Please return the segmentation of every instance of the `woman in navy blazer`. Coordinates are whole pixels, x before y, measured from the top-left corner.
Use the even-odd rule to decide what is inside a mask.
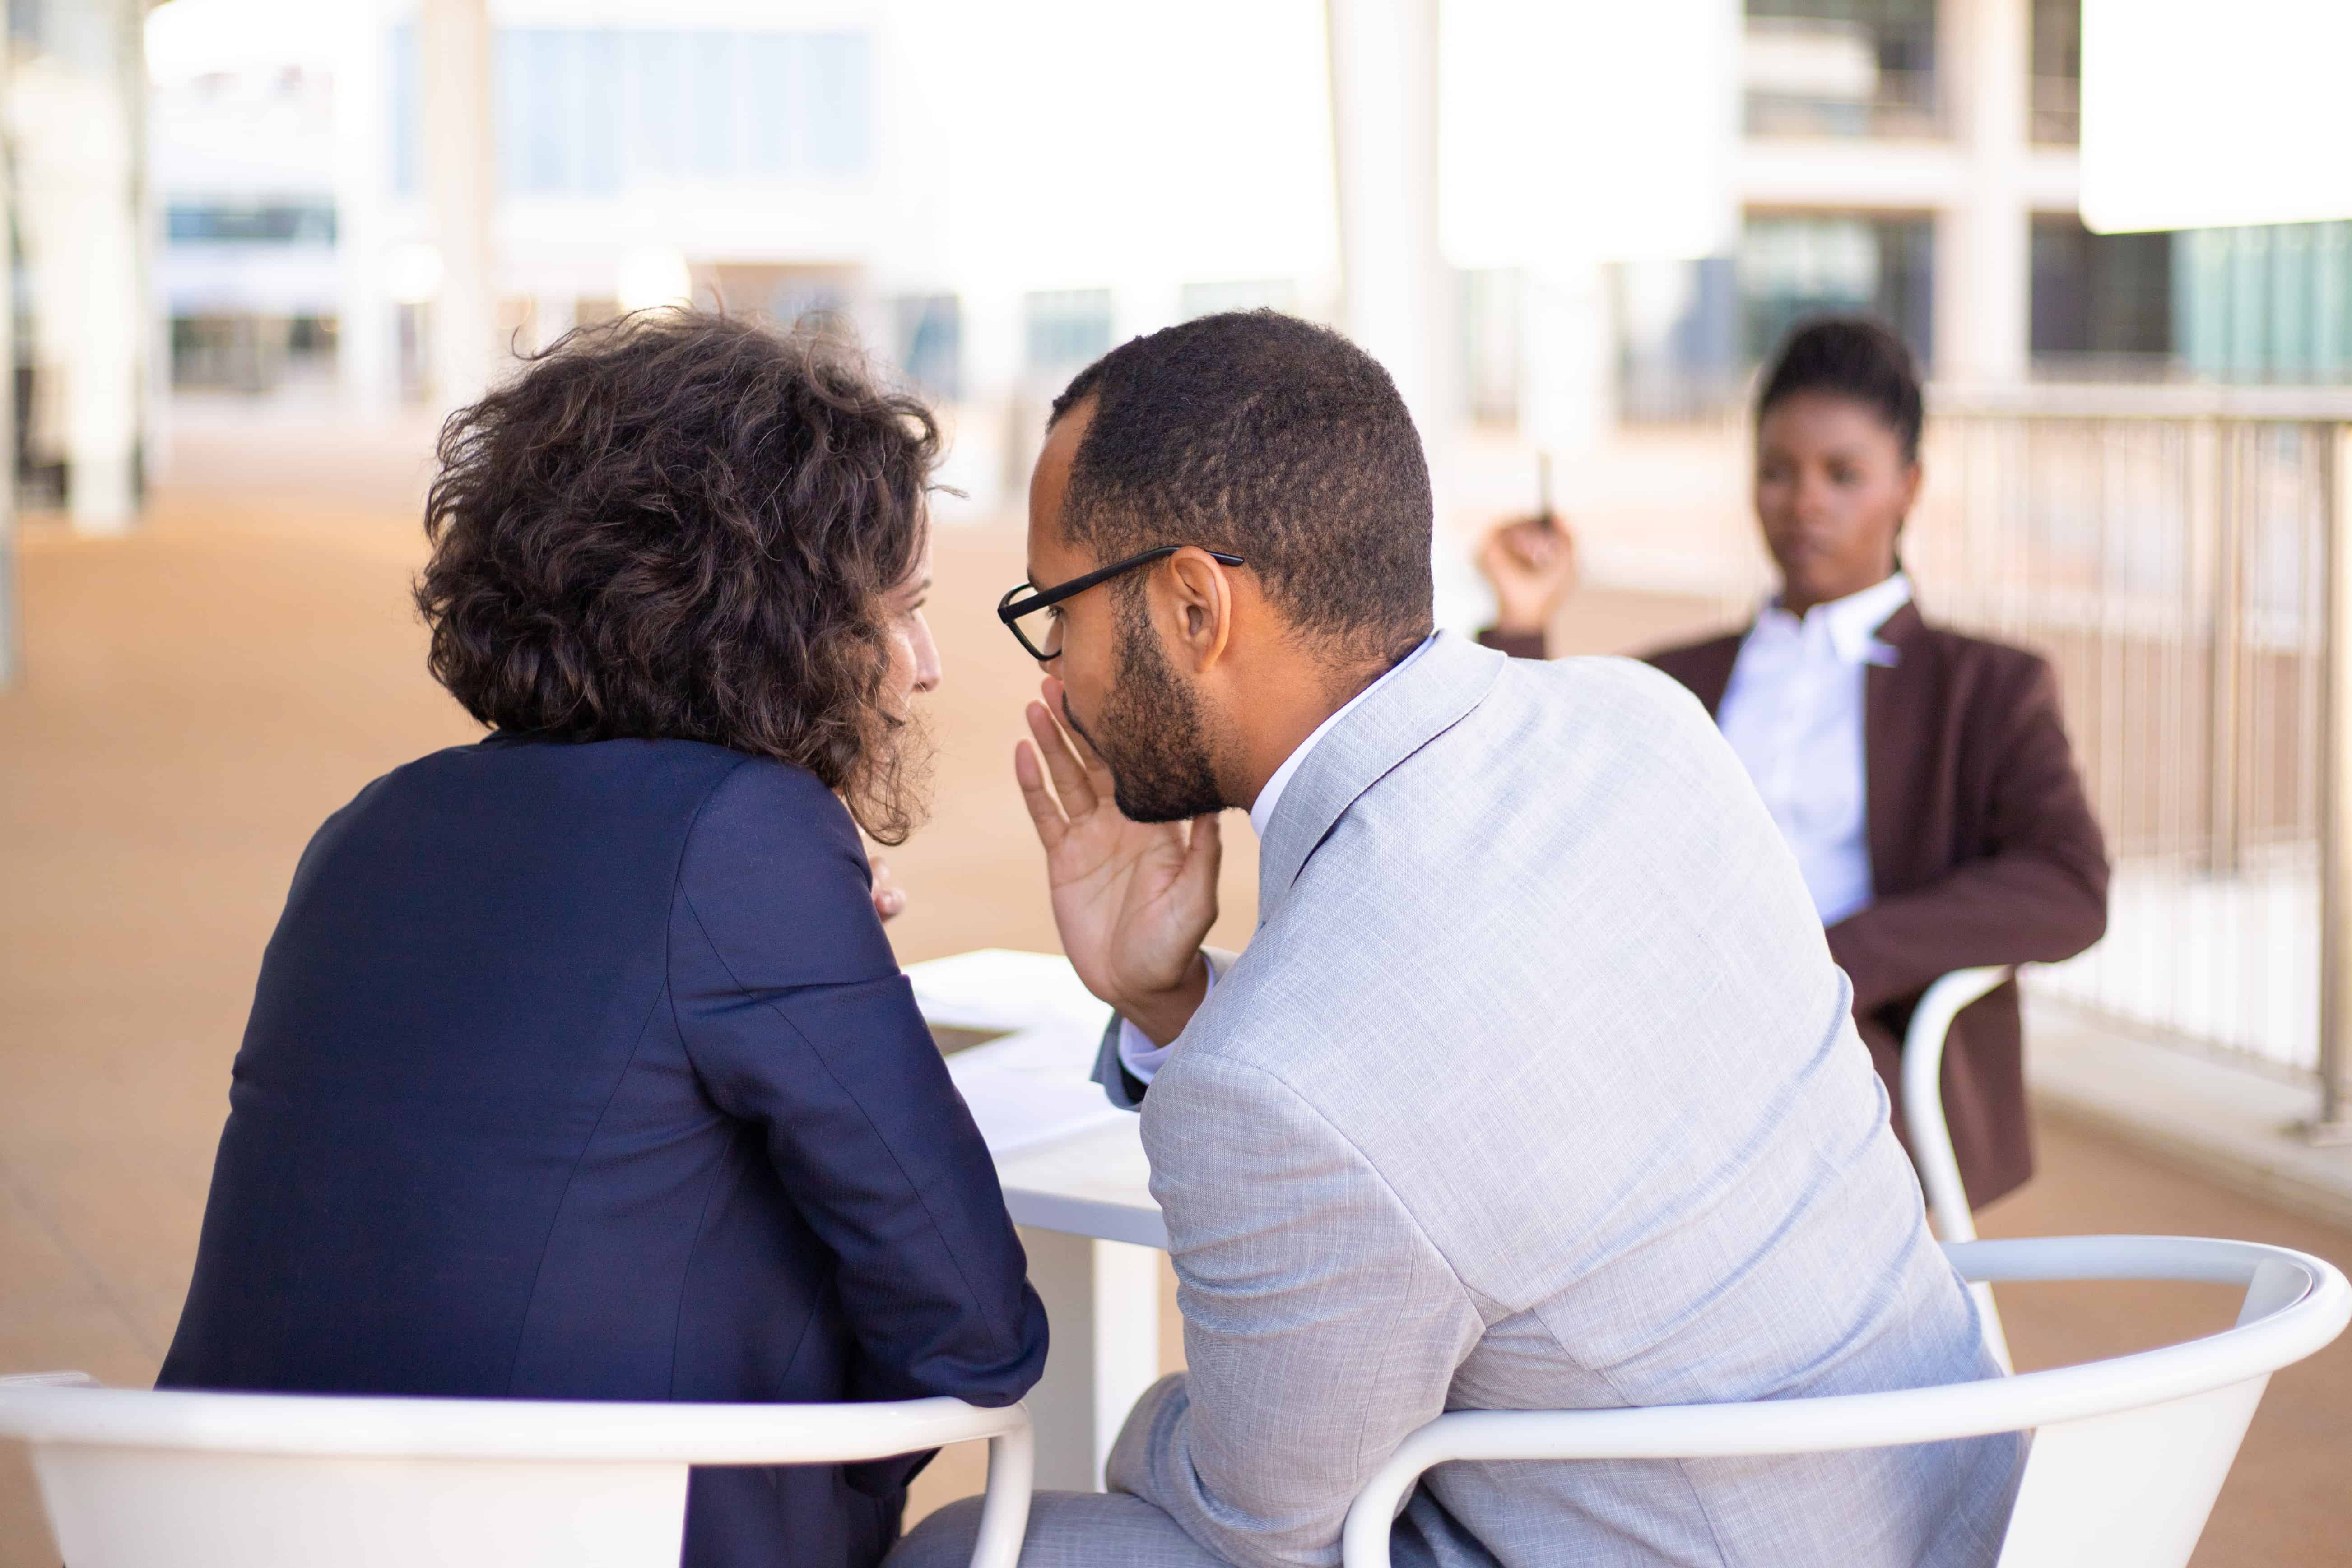
[[[436,675],[494,733],[377,779],[324,824],[303,855],[265,962],[234,1079],[191,1291],[159,1385],[223,1389],[630,1400],[826,1402],[951,1396],[994,1406],[1019,1399],[1043,1371],[1047,1331],[984,1146],[934,1047],[883,933],[857,826],[895,842],[918,810],[902,756],[910,697],[939,679],[919,603],[927,580],[923,495],[938,437],[919,403],[877,390],[836,348],[710,316],[671,310],[578,333],[446,427],[425,524],[436,552],[418,586]],[[917,1457],[854,1466],[698,1469],[690,1485],[684,1561],[699,1568],[871,1568],[894,1539]]]

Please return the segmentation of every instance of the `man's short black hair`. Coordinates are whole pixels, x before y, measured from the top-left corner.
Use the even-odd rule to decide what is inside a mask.
[[[1783,344],[1762,382],[1756,409],[1759,421],[1778,402],[1801,392],[1822,392],[1847,398],[1869,406],[1896,436],[1906,462],[1916,461],[1924,419],[1922,389],[1914,357],[1901,338],[1885,324],[1863,316],[1832,316],[1801,323]]]
[[[1432,491],[1420,437],[1394,383],[1376,361],[1337,332],[1269,309],[1205,316],[1124,343],[1079,373],[1053,405],[1053,420],[1090,401],[1093,417],[1075,455],[1061,522],[1066,537],[1108,562],[1166,544],[1190,544],[1242,556],[1273,603],[1301,630],[1348,657],[1395,657],[1429,633],[1432,623]]]

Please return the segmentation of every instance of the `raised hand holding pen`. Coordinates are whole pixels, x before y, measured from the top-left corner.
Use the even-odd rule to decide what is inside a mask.
[[[1476,563],[1496,595],[1496,631],[1508,635],[1541,635],[1579,580],[1574,538],[1551,503],[1549,456],[1539,458],[1538,510],[1532,516],[1507,520],[1492,529],[1482,543]]]

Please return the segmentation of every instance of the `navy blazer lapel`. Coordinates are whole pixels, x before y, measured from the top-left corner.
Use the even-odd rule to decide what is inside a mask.
[[[1317,743],[1282,793],[1261,848],[1259,869],[1259,922],[1261,925],[1294,883],[1313,852],[1349,807],[1378,780],[1476,706],[1509,662],[1506,655],[1443,632],[1412,666],[1400,671]]]

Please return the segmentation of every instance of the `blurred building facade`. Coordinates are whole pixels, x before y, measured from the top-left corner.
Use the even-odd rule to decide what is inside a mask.
[[[1747,0],[1738,185],[1745,222],[1737,253],[1700,262],[1622,268],[1615,283],[1622,411],[1641,418],[1721,409],[1790,321],[1817,309],[1866,308],[1897,325],[1941,382],[1982,387],[2032,380],[2340,382],[2352,378],[2352,225],[2314,224],[2174,233],[2093,235],[2080,219],[2081,0]]]
[[[1024,75],[1087,11],[1055,0],[995,9],[889,0],[349,0],[283,47],[190,64],[140,57],[147,0],[11,0],[10,131],[16,180],[20,467],[34,500],[67,504],[88,527],[119,527],[133,513],[162,387],[333,396],[362,409],[461,396],[506,350],[541,347],[574,324],[680,294],[790,318],[831,312],[941,400],[1017,412],[957,479],[992,489],[1040,396],[1110,342],[1192,314],[1260,304],[1340,319],[1343,296],[1332,182],[1331,17],[1375,29],[1418,7],[1348,0],[1223,7],[1194,27],[1232,32],[1216,68],[1263,55],[1265,78],[1138,108],[1138,120],[1187,112],[1196,140],[1232,120],[1239,139],[1202,152],[1204,191],[1159,230],[1147,210],[1165,179],[1144,169],[1139,192],[1106,188],[1107,155],[1059,189],[1056,165],[1125,133],[1103,111],[1194,62],[1136,58],[1139,36],[1066,38],[1063,64]],[[1447,270],[1428,396],[1436,413],[1570,445],[1622,422],[1722,417],[1738,407],[1754,366],[1791,320],[1820,308],[1869,308],[1898,324],[1943,382],[1978,387],[2047,380],[2339,382],[2352,377],[2352,225],[2095,235],[2079,220],[2080,0],[1719,0],[1738,48],[1727,166],[1738,219],[1718,255],[1615,264],[1567,291],[1529,268]],[[1253,152],[1289,171],[1218,234],[1214,184]],[[974,234],[1050,230],[1022,262],[992,258]],[[475,170],[480,190],[444,211],[435,169]],[[1567,423],[1532,405],[1564,379],[1580,382]],[[479,338],[472,381],[435,346]],[[1539,191],[1562,152],[1532,154],[1521,178]],[[436,113],[452,91],[479,115]],[[1087,99],[1069,78],[1104,75]]]

